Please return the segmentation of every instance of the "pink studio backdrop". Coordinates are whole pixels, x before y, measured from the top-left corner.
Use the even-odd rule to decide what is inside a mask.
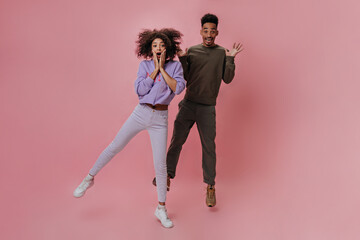
[[[126,2],[108,0],[44,1],[3,0],[0,4],[0,105],[1,116],[0,153],[2,174],[0,174],[1,200],[0,239],[213,239],[306,240],[359,239],[360,191],[359,136],[360,132],[359,85],[359,5],[357,1],[267,0],[152,2],[142,0]],[[170,230],[162,228],[153,215],[156,204],[156,191],[150,184],[154,174],[149,136],[144,132],[137,136],[97,177],[95,186],[81,199],[72,198],[72,192],[133,110],[138,101],[133,86],[140,60],[134,55],[136,34],[144,28],[174,27],[184,34],[183,48],[200,43],[200,17],[207,12],[215,13],[220,18],[218,44],[230,48],[234,41],[241,41],[246,49],[236,57],[236,77],[230,85],[222,85],[217,106],[217,208],[209,209],[204,205],[205,186],[202,182],[201,149],[197,131],[194,127],[183,149],[176,178],[168,195],[168,211],[176,226]],[[172,132],[173,124],[181,94],[170,104],[169,139]]]

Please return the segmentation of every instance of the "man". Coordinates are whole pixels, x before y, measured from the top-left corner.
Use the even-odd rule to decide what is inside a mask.
[[[207,185],[206,203],[208,207],[212,207],[216,205],[215,189],[216,162],[215,141],[216,130],[215,117],[215,107],[220,85],[222,80],[228,84],[233,80],[235,72],[234,58],[243,49],[241,44],[234,44],[231,51],[228,50],[214,43],[219,32],[217,31],[218,19],[214,14],[207,14],[202,17],[201,22],[202,28],[199,33],[202,37],[202,43],[191,47],[187,50],[178,52],[178,56],[184,71],[184,77],[187,82],[186,87],[187,87],[185,97],[179,104],[179,111],[175,120],[173,134],[170,146],[167,155],[168,191],[170,186],[170,179],[175,177],[176,168],[182,147],[186,140],[192,127],[196,122],[202,145],[202,158],[203,180]],[[153,182],[155,186],[155,178]]]

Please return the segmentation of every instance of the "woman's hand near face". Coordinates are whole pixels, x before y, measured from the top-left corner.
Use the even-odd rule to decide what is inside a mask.
[[[165,50],[161,53],[160,57],[159,66],[160,64],[160,69],[163,69],[165,64],[166,50]]]
[[[157,57],[157,55],[155,51],[151,51],[153,52],[153,59],[155,67],[155,70],[159,70],[160,66],[159,65],[159,61]]]
[[[155,68],[151,75],[149,77],[153,79],[154,81],[160,69],[159,62],[157,58],[157,56],[154,50],[153,52],[152,50],[153,54],[153,59]]]

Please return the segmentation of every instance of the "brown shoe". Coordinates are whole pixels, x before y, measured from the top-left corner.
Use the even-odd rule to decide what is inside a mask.
[[[207,189],[206,198],[206,205],[209,207],[214,207],[216,204],[215,187],[212,185],[208,185]]]
[[[167,179],[167,191],[171,190],[170,189],[170,177],[168,174]],[[152,182],[153,185],[156,186],[156,178],[155,176]]]

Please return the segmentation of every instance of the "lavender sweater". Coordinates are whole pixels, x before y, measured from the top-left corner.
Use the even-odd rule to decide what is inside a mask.
[[[155,66],[153,60],[143,60],[140,64],[137,76],[135,83],[135,90],[139,98],[139,103],[148,103],[153,105],[160,104],[169,105],[175,94],[180,94],[184,89],[186,84],[183,75],[183,71],[181,63],[177,61],[169,61],[165,64],[164,69],[171,77],[177,81],[176,89],[174,93],[167,84],[164,79],[160,72],[158,74],[154,80],[149,77],[154,70]]]

